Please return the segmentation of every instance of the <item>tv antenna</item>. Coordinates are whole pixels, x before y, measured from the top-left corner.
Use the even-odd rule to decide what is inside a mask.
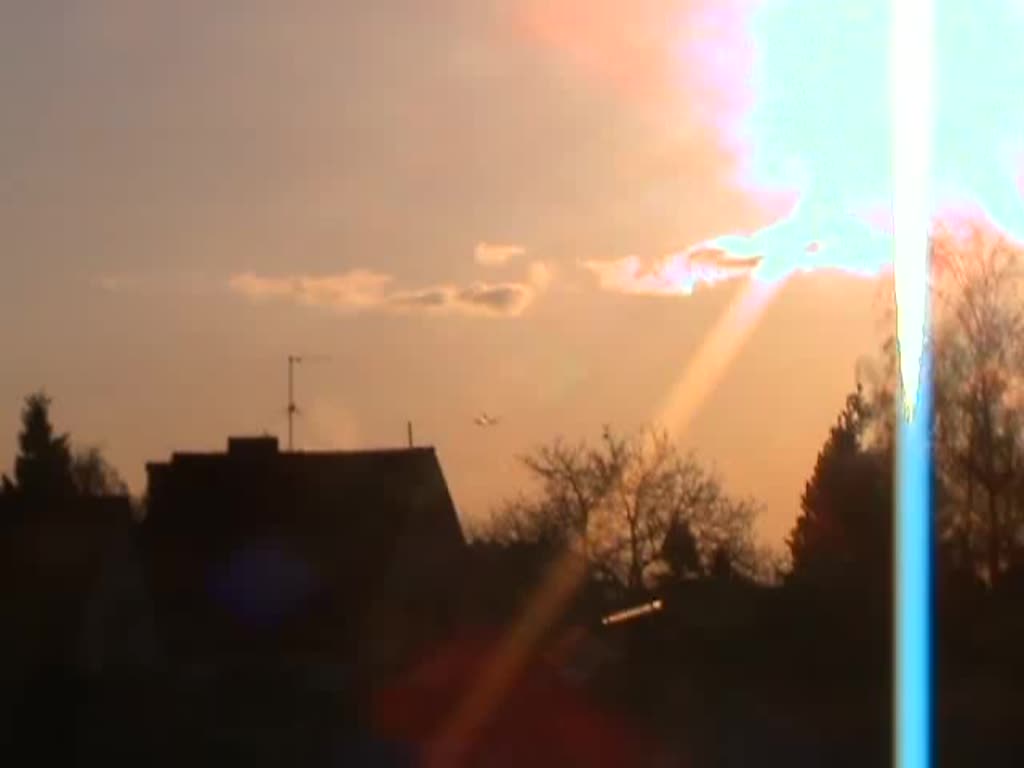
[[[330,357],[323,355],[289,355],[287,359],[288,363],[288,402],[287,406],[288,426],[288,439],[287,448],[289,452],[293,451],[294,417],[299,411],[294,399],[294,365],[305,361],[326,360]]]

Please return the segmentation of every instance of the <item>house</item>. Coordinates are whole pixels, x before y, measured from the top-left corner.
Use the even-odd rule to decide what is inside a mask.
[[[148,584],[153,597],[157,633],[167,661],[161,705],[169,728],[160,739],[174,745],[176,762],[223,755],[226,762],[256,764],[317,764],[329,754],[337,755],[368,738],[370,694],[416,654],[419,646],[445,634],[454,616],[456,589],[466,543],[436,454],[433,448],[331,452],[282,452],[274,437],[231,437],[224,453],[174,453],[169,461],[148,464],[147,512],[142,524],[142,543]]]
[[[413,639],[427,640],[444,629],[452,614],[452,596],[465,546],[462,531],[434,448],[332,452],[283,452],[274,437],[229,437],[226,453],[174,453],[169,461],[148,464],[148,507],[142,530],[149,582],[155,599],[158,631],[171,661],[193,669],[278,665],[332,669],[342,676],[356,672],[375,680],[400,664]]]

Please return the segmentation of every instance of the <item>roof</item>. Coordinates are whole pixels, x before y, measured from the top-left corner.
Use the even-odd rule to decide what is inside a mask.
[[[435,454],[435,448],[431,446],[419,446],[411,448],[388,448],[322,451],[307,451],[303,450],[289,451],[279,451],[273,454],[276,459],[281,460],[309,459],[334,460],[356,457],[375,457],[404,456],[420,454]],[[174,451],[169,462],[147,462],[146,467],[162,466],[170,463],[219,460],[243,458],[241,456],[227,452],[207,451]]]
[[[241,498],[246,489],[260,489],[265,507],[277,495],[279,508],[308,509],[318,500],[345,498],[348,507],[371,505],[377,508],[388,507],[404,519],[411,507],[445,508],[446,516],[455,519],[455,511],[435,449],[431,447],[345,451],[285,452],[236,448],[235,452],[175,452],[168,462],[147,463],[151,507],[160,515],[160,498],[166,485],[172,494],[194,492],[208,495],[219,494]]]
[[[169,462],[147,462],[146,469],[200,462],[246,461],[256,459],[303,463],[316,462],[403,460],[412,457],[437,457],[434,446],[401,447],[349,450],[315,451],[281,451],[277,438],[265,436],[255,437],[232,436],[227,439],[227,451],[174,451]]]
[[[344,523],[353,535],[368,536],[373,532],[410,523],[423,523],[425,517],[462,539],[456,513],[434,447],[349,451],[286,452],[240,449],[238,438],[228,441],[235,452],[207,453],[175,452],[168,463],[149,463],[150,528],[176,527],[173,521],[201,515],[200,524],[208,530],[230,520],[251,532],[262,524],[297,523],[297,519],[329,516],[331,527]]]

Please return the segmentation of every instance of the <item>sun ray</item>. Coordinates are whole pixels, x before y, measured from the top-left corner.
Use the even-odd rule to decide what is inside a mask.
[[[741,287],[701,343],[684,372],[657,412],[655,423],[664,427],[677,436],[684,432],[701,406],[718,383],[725,371],[756,326],[757,322],[775,294],[777,285],[752,281]]]

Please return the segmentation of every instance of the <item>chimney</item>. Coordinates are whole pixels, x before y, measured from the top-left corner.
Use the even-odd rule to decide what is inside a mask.
[[[257,458],[264,459],[276,457],[279,451],[278,438],[271,436],[263,436],[259,437],[228,437],[228,456],[246,459],[253,459]]]

